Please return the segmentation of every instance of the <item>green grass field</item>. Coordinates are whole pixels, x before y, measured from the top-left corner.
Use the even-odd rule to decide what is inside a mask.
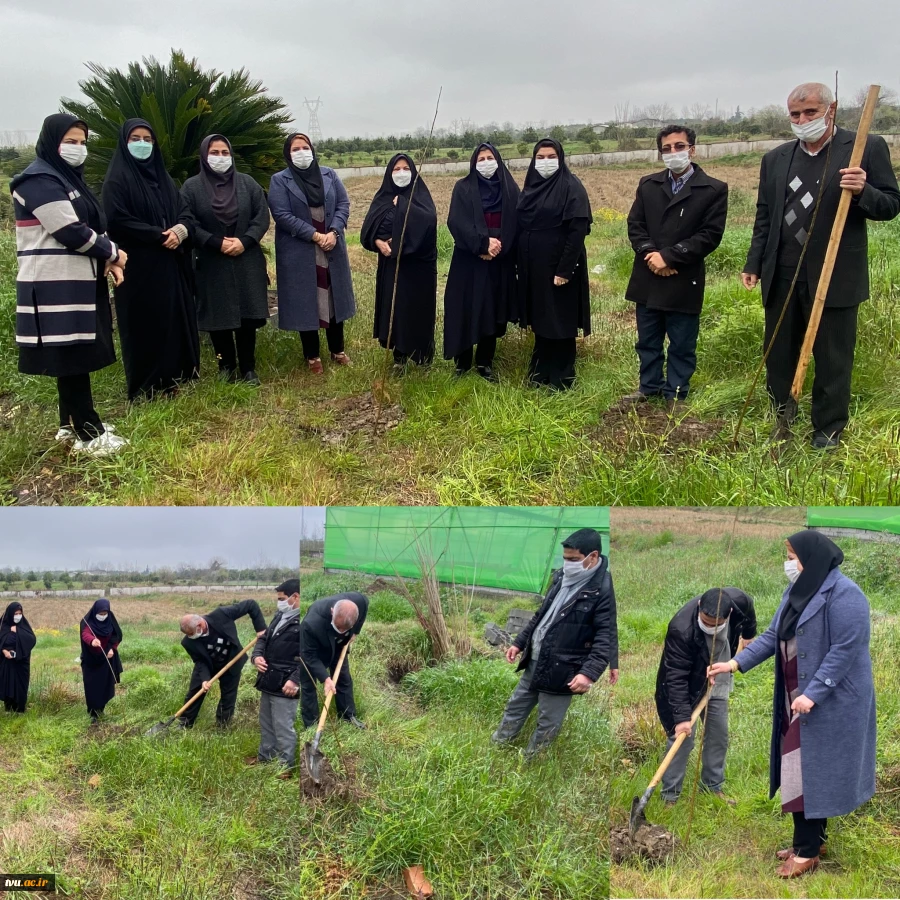
[[[872,642],[878,709],[878,795],[853,814],[829,822],[829,856],[817,873],[789,883],[775,877],[774,851],[791,844],[790,818],[781,816],[779,799],[768,800],[768,760],[773,678],[772,661],[737,679],[730,705],[731,745],[727,759],[725,792],[738,801],[734,810],[697,791],[689,843],[662,866],[632,861],[612,866],[611,889],[612,897],[898,897],[900,891],[900,679],[895,662],[900,648],[900,560],[895,546],[838,539],[845,553],[843,571],[863,588],[872,606]],[[632,798],[643,793],[664,753],[665,741],[653,701],[657,667],[668,620],[688,599],[721,582],[745,589],[756,601],[760,630],[766,628],[786,586],[782,569],[783,539],[801,526],[787,522],[762,528],[739,525],[731,554],[726,553],[732,525],[731,513],[725,513],[703,533],[660,522],[633,509],[633,519],[625,524],[613,517],[611,558],[614,562],[622,653],[620,681],[613,693],[614,761],[610,819],[612,827],[626,826]],[[666,827],[684,842],[690,815],[690,796],[697,773],[693,754],[681,799],[673,809],[663,807],[657,790],[646,811],[649,822]]]
[[[109,723],[90,735],[81,692],[76,623],[84,603],[54,604],[51,622],[39,616],[30,708],[23,717],[0,716],[0,871],[56,871],[67,896],[95,900],[119,898],[322,900],[405,897],[401,873],[405,866],[422,864],[439,897],[448,900],[582,900],[607,896],[608,694],[605,686],[573,705],[559,740],[541,760],[526,765],[515,749],[493,749],[488,740],[516,679],[513,669],[476,638],[476,656],[465,662],[427,667],[428,647],[406,601],[389,590],[373,594],[368,621],[351,655],[359,713],[370,730],[329,726],[321,747],[336,769],[342,789],[327,799],[301,798],[297,780],[280,781],[271,768],[243,766],[258,746],[258,698],[249,669],[244,672],[234,727],[224,735],[213,727],[213,703],[207,700],[194,731],[156,740],[142,736],[148,726],[173,714],[181,703],[191,667],[178,643],[177,618],[190,608],[191,598],[156,597],[113,602],[125,630],[123,683],[107,710]],[[477,636],[487,620],[504,622],[508,608],[533,605],[527,597],[475,599],[470,625]],[[304,582],[304,605],[319,596],[369,584],[370,577],[316,575]],[[275,603],[260,596],[267,618]]]
[[[348,237],[359,309],[346,332],[354,367],[315,378],[306,372],[296,335],[267,327],[261,334],[258,370],[264,383],[260,390],[217,382],[211,349],[204,339],[201,379],[174,399],[131,407],[125,402],[121,363],[93,377],[97,410],[133,443],[118,458],[85,461],[52,444],[57,424],[54,381],[18,375],[14,342],[14,235],[0,231],[0,496],[12,503],[213,504],[528,504],[561,503],[636,505],[721,504],[881,504],[898,502],[900,479],[900,221],[870,226],[873,299],[862,306],[851,418],[842,449],[826,457],[808,448],[808,390],[794,441],[775,451],[767,438],[773,425],[763,386],[757,386],[737,447],[730,439],[761,354],[763,317],[759,292],[747,293],[738,282],[751,232],[758,158],[715,161],[707,170],[732,184],[729,225],[722,245],[711,259],[698,355],[699,363],[686,420],[609,413],[610,405],[637,385],[633,312],[623,295],[632,260],[623,217],[643,168],[579,169],[591,196],[596,219],[588,243],[594,333],[580,345],[577,388],[562,396],[524,386],[532,338],[514,328],[500,344],[496,366],[502,384],[490,385],[473,376],[457,380],[448,361],[388,382],[376,434],[369,394],[389,372],[387,356],[371,338],[375,259],[359,247],[357,230],[377,179],[354,179],[347,183],[354,205]],[[440,215],[445,215],[453,177],[428,178]],[[439,263],[441,295],[453,245],[442,225]],[[439,303],[438,347],[441,343],[442,315]]]

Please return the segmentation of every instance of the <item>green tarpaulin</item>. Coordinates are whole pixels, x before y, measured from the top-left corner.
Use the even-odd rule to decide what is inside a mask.
[[[808,507],[807,518],[809,527],[825,527],[887,532],[900,535],[900,507]]]
[[[609,551],[609,508],[599,507],[328,507],[326,513],[325,542],[325,567],[329,569],[350,569],[378,575],[420,577],[419,547],[436,563],[437,578],[444,583],[542,593],[552,570],[562,564],[561,540],[579,528],[590,527],[601,532],[604,555]]]

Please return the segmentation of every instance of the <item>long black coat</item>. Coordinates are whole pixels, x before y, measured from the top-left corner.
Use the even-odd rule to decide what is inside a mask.
[[[257,676],[256,687],[260,692],[283,696],[281,689],[288,680],[300,685],[302,667],[300,660],[300,616],[295,616],[274,635],[274,630],[284,615],[279,610],[270,622],[265,634],[258,638],[251,655],[251,661],[261,657],[267,662],[267,671]]]
[[[303,663],[315,679],[323,683],[330,675],[330,667],[336,659],[341,648],[355,635],[360,633],[366,618],[368,607],[368,598],[357,592],[346,592],[340,594],[319,599],[310,606],[301,623],[300,632],[300,650]],[[354,601],[360,611],[355,627],[343,635],[339,635],[332,625],[332,611],[337,602],[343,599]]]
[[[227,638],[235,649],[222,662],[210,652],[207,638],[196,639],[185,636],[182,640],[182,645],[195,664],[200,664],[214,673],[241,651],[242,647],[235,623],[239,619],[246,615],[250,616],[255,632],[265,631],[267,626],[257,601],[252,599],[247,599],[225,606],[220,606],[202,617],[207,621],[211,632],[217,632]],[[239,672],[248,661],[245,654],[231,669]]]
[[[707,668],[711,664],[707,636],[698,626],[699,596],[687,602],[670,621],[658,671],[655,698],[659,719],[667,734],[673,734],[676,724],[689,720],[707,685]],[[732,657],[736,654],[740,637],[750,641],[757,635],[757,623],[754,603],[750,596],[736,587],[723,588],[723,594],[731,598],[734,604],[729,621],[729,641]]]
[[[568,600],[543,638],[530,688],[545,693],[567,695],[572,694],[567,684],[578,674],[582,674],[595,683],[600,677],[610,661],[612,622],[615,614],[614,591],[607,558],[601,556],[596,572],[578,592]],[[561,587],[563,574],[561,568],[553,574],[551,585],[538,611],[526,627],[517,636],[512,645],[522,650],[518,670],[525,670],[531,659],[531,637],[538,624],[547,613]]]
[[[700,313],[704,297],[705,279],[705,258],[719,246],[726,226],[728,188],[727,184],[708,175],[694,163],[695,171],[678,193],[673,195],[668,170],[642,177],[628,219],[628,233],[635,255],[631,277],[625,295],[628,300],[645,305],[651,309],[682,313]],[[644,262],[644,255],[657,250],[669,267],[675,268],[678,274],[665,277],[655,275]]]
[[[36,638],[30,625],[24,616],[17,626],[12,621],[13,609],[18,605],[14,603],[9,605],[7,612],[0,619],[0,649],[5,649],[14,653],[14,658],[9,660],[0,652],[0,701],[11,702],[18,711],[25,712],[30,680],[30,661],[31,653],[36,644]],[[15,633],[11,630],[15,626]]]
[[[243,173],[235,173],[238,218],[233,229],[227,229],[215,215],[203,174],[187,179],[181,189],[181,209],[179,220],[188,228],[194,249],[194,280],[199,330],[212,331],[241,328],[241,319],[266,319],[268,315],[267,287],[268,281],[266,262],[260,243],[268,230],[270,221],[269,210],[263,190],[251,177]],[[221,253],[222,241],[225,236],[238,237],[246,250],[236,258]]]
[[[867,175],[867,183],[862,193],[851,202],[826,299],[826,307],[847,307],[857,305],[869,297],[867,234],[867,220],[888,221],[900,214],[900,191],[886,142],[879,135],[868,135],[861,166]],[[764,306],[771,302],[771,291],[776,269],[788,175],[793,153],[802,151],[794,140],[770,151],[764,156],[761,164],[756,219],[744,272],[761,276],[761,287]],[[810,294],[815,294],[841,193],[839,170],[848,166],[855,136],[854,132],[838,128],[835,135],[818,217],[810,238],[805,260]]]

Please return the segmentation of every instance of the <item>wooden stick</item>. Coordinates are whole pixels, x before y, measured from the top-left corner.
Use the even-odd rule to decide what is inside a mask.
[[[849,189],[843,189],[841,195],[817,288],[816,294],[791,390],[791,395],[795,401],[799,401],[813,349],[843,232],[853,195]],[[880,85],[872,84],[869,89],[863,109],[848,167],[852,168],[860,165],[880,92]]]
[[[655,787],[661,780],[672,760],[677,753],[688,736],[688,733],[682,733],[676,737],[672,746],[667,753],[649,784],[650,787]],[[707,705],[710,695],[710,690],[707,691],[695,709],[691,717],[690,722],[693,727],[700,715]]]

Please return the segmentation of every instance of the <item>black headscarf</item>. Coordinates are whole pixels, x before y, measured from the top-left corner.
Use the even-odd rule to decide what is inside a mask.
[[[283,146],[283,155],[296,184],[304,193],[310,206],[315,207],[324,206],[324,184],[315,149],[308,136],[300,132],[295,132],[287,137]],[[294,164],[291,157],[290,147],[292,142],[297,137],[302,137],[308,142],[313,154],[313,163],[306,169],[301,169]]]
[[[126,121],[120,129],[118,143],[105,178],[102,194],[104,209],[109,220],[135,218],[141,222],[158,226],[164,229],[171,228],[177,221],[179,206],[178,190],[166,169],[154,131],[146,119],[134,118]],[[128,149],[128,137],[139,126],[148,129],[154,137],[153,152],[147,160],[139,160],[132,156]]]
[[[84,179],[84,165],[74,167],[68,164],[59,154],[59,147],[67,131],[76,125],[82,127],[87,137],[88,128],[85,122],[73,115],[65,113],[56,113],[45,118],[35,149],[37,157],[52,168],[71,189],[78,191],[81,196],[72,201],[77,214],[95,231],[102,234],[106,231],[106,221],[99,201]]]
[[[408,229],[404,239],[403,255],[419,255],[423,250],[430,255],[432,243],[435,247],[434,258],[436,254],[437,213],[431,194],[424,180],[418,176],[416,165],[410,156],[404,153],[398,153],[391,158],[386,167],[382,184],[376,193],[364,220],[360,234],[361,243],[366,250],[377,251],[375,241],[382,219],[389,213],[393,213],[395,209],[393,201],[395,196],[399,197],[396,211],[406,210],[401,204],[412,196],[412,206],[409,222],[425,227]],[[398,187],[394,182],[392,176],[395,164],[403,158],[410,166],[411,180],[406,187]],[[398,217],[402,224],[403,217]]]
[[[805,530],[790,536],[787,540],[803,567],[798,579],[790,588],[787,604],[782,613],[779,625],[778,640],[787,641],[794,637],[798,621],[807,605],[819,590],[829,573],[843,562],[844,556],[842,550],[832,541],[817,531]]]
[[[36,639],[32,628],[24,616],[19,623],[15,623],[13,617],[17,611],[23,611],[22,604],[17,601],[12,601],[7,607],[0,621],[0,649],[16,649],[19,661],[26,660],[30,657],[30,653],[36,643]],[[17,627],[15,634],[10,630],[13,626]]]
[[[108,637],[119,630],[119,638],[121,635],[117,621],[111,610],[109,600],[101,598],[95,601],[84,620],[94,634],[97,638]],[[101,622],[97,620],[96,616],[98,612],[108,612],[107,620]]]
[[[474,176],[477,180],[478,188],[484,212],[500,212],[502,208],[504,182],[503,177],[505,168],[498,150],[491,144],[486,142],[479,145],[474,151],[470,160],[470,177],[474,172]],[[476,167],[478,155],[482,149],[487,149],[493,154],[498,164],[498,169],[489,179],[479,174]]]
[[[558,141],[546,137],[535,145],[518,204],[518,221],[521,228],[530,231],[544,230],[558,227],[565,221],[578,218],[593,219],[587,192],[580,180],[571,173],[565,161],[564,149]],[[540,175],[535,168],[536,152],[543,147],[553,147],[560,161],[558,170],[546,179]]]
[[[238,205],[236,191],[236,176],[233,150],[229,140],[222,134],[212,134],[203,139],[200,146],[200,158],[201,174],[209,194],[214,215],[226,227],[236,225],[238,214]],[[232,165],[226,173],[217,173],[210,166],[207,159],[210,144],[214,141],[221,141],[226,143],[232,158]]]

